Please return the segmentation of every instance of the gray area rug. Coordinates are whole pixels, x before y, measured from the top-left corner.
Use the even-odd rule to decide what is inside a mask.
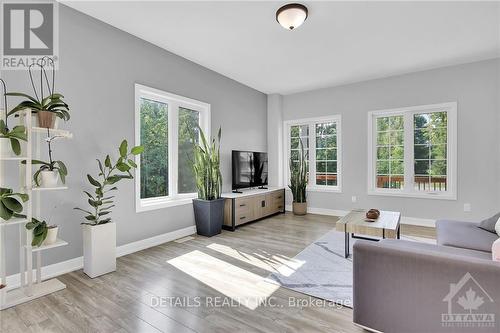
[[[346,259],[344,256],[344,233],[332,230],[307,247],[294,258],[294,262],[298,263],[300,266],[293,271],[287,274],[273,273],[268,276],[268,280],[281,286],[298,292],[319,298],[352,308],[352,289],[353,280],[352,257]],[[423,239],[419,237],[401,237],[406,240],[428,242],[432,243],[432,240]],[[350,242],[352,254],[352,244],[356,241],[351,238]]]

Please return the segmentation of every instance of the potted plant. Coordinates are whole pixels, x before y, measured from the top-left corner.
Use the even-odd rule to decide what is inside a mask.
[[[16,112],[7,112],[8,108],[6,92],[6,85],[4,80],[0,78],[0,83],[2,84],[4,100],[4,110],[0,111],[0,115],[2,119],[0,119],[0,157],[9,157],[11,148],[15,155],[21,155],[21,148],[20,141],[27,141],[27,134],[25,126],[21,125],[14,126],[12,129],[9,128],[8,123],[8,116],[13,114]]]
[[[305,153],[303,147],[302,141],[300,141],[300,146],[299,157],[298,161],[294,161],[290,158],[290,183],[289,187],[292,193],[293,199],[292,208],[294,215],[305,215],[307,212],[306,191],[307,183],[307,174],[308,170],[305,157]]]
[[[32,160],[32,165],[41,165],[37,171],[35,172],[33,177],[35,182],[37,186],[44,188],[50,188],[57,187],[59,178],[60,178],[62,183],[65,184],[65,179],[68,174],[67,168],[64,162],[58,160],[54,161],[52,155],[52,141],[61,136],[50,136],[49,130],[47,130],[49,136],[45,139],[48,144],[48,153],[49,161],[47,162],[39,160]],[[26,164],[26,161],[22,161],[21,164]]]
[[[141,146],[133,147],[129,152],[127,141],[123,140],[119,148],[120,155],[115,164],[108,154],[103,161],[97,160],[99,171],[97,179],[87,173],[87,179],[94,188],[93,194],[84,190],[84,192],[88,198],[89,209],[74,208],[81,211],[86,214],[85,218],[88,222],[82,223],[83,233],[84,263],[84,271],[89,277],[93,278],[116,270],[116,226],[109,215],[113,206],[113,196],[109,193],[118,189],[114,184],[124,179],[134,179],[130,170],[137,167],[136,163],[130,157],[141,154],[145,149]]]
[[[32,221],[26,224],[26,230],[33,230],[33,236],[31,245],[34,246],[39,247],[43,245],[49,245],[54,244],[57,240],[58,226],[54,225],[48,225],[46,221],[41,221],[35,218],[32,218]]]
[[[33,89],[34,97],[24,93],[12,92],[5,94],[8,96],[14,96],[26,98],[9,113],[13,113],[26,108],[31,109],[32,113],[37,115],[39,127],[48,128],[57,128],[56,117],[66,121],[70,119],[69,106],[63,101],[64,95],[55,92],[55,68],[53,60],[49,57],[43,57],[35,63],[31,64],[28,69],[31,85]],[[39,87],[36,87],[33,74],[34,68],[39,68],[40,74]],[[47,67],[49,64],[51,68],[51,83],[47,74]]]
[[[220,150],[221,128],[218,129],[217,142],[214,137],[209,145],[207,141],[202,129],[198,125],[198,130],[200,134],[201,144],[197,143],[198,140],[192,140],[195,143],[194,148],[193,168],[198,195],[198,199],[193,199],[193,203],[196,227],[199,235],[210,237],[220,233],[223,224],[224,204],[224,200],[221,196],[222,182],[222,176],[220,170]]]
[[[26,216],[21,214],[23,210],[23,206],[22,203],[28,201],[29,198],[27,194],[21,193],[14,193],[12,189],[6,188],[0,188],[0,217],[4,220],[9,220],[13,217],[21,218],[25,218]]]

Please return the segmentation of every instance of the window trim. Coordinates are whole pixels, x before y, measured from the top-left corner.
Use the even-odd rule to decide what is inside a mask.
[[[368,112],[368,140],[367,144],[368,148],[368,195],[375,195],[419,198],[449,200],[457,200],[457,102],[447,102],[447,103],[413,106],[393,109],[377,110]],[[429,112],[441,112],[446,110],[447,114],[447,186],[448,190],[444,193],[434,192],[418,192],[413,189],[414,175],[414,161],[413,144],[414,140],[413,131],[413,114]],[[376,149],[375,150],[376,141],[374,138],[376,131],[376,118],[382,116],[394,116],[401,115],[405,116],[404,127],[404,162],[405,172],[404,176],[405,184],[405,189],[377,189],[375,177],[376,173],[375,167]]]
[[[337,186],[319,185],[312,185],[311,180],[305,189],[309,192],[325,192],[342,193],[342,156],[343,152],[342,145],[342,118],[340,114],[335,115],[289,120],[283,122],[283,167],[283,174],[286,185],[289,185],[290,175],[289,165],[290,153],[290,127],[298,125],[309,125],[309,166],[310,180],[315,179],[316,171],[316,133],[315,124],[326,122],[337,122]],[[311,153],[311,147],[314,147],[314,153]]]
[[[140,198],[141,191],[140,184],[140,171],[141,167],[140,162],[140,156],[135,156],[135,161],[137,165],[135,172],[135,200],[136,212],[141,212],[165,208],[174,206],[190,204],[193,198],[197,198],[197,193],[178,193],[178,115],[179,107],[187,108],[199,112],[200,124],[206,136],[211,137],[211,122],[210,104],[167,92],[140,84],[135,83],[135,107],[134,111],[135,131],[135,146],[140,145],[140,118],[141,98],[145,97],[152,100],[168,104],[168,172],[169,176],[168,183],[168,196],[143,199]]]

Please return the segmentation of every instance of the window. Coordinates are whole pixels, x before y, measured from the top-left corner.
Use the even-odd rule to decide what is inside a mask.
[[[198,124],[209,136],[210,105],[194,100],[136,84],[135,93],[136,145],[141,145],[145,147],[145,152],[136,158],[138,166],[136,173],[136,211],[143,211],[190,203],[192,198],[196,197],[196,188],[191,165],[193,154],[193,142],[198,142],[199,138]]]
[[[285,155],[285,173],[290,180],[290,163],[297,164],[300,156],[301,141],[308,168],[308,190],[319,191],[341,191],[340,172],[340,116],[327,117],[289,121],[285,121],[285,140],[286,144]]]
[[[369,165],[369,194],[376,194],[448,199],[456,199],[456,103],[445,103],[441,104],[412,107],[392,110],[374,111],[369,113],[369,153],[368,157]]]

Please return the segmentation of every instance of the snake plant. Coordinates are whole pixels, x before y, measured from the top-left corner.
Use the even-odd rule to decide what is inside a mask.
[[[300,143],[299,160],[297,161],[290,159],[290,183],[289,187],[292,193],[293,198],[293,202],[300,203],[306,202],[306,190],[308,179],[307,177],[308,169],[305,156],[305,152],[303,148],[303,144],[301,140]]]
[[[221,128],[219,128],[217,140],[213,137],[209,145],[200,126],[197,127],[200,134],[201,144],[194,140],[195,143],[194,148],[193,169],[199,199],[206,200],[214,200],[220,198],[222,186],[222,177],[220,169],[220,150]]]

